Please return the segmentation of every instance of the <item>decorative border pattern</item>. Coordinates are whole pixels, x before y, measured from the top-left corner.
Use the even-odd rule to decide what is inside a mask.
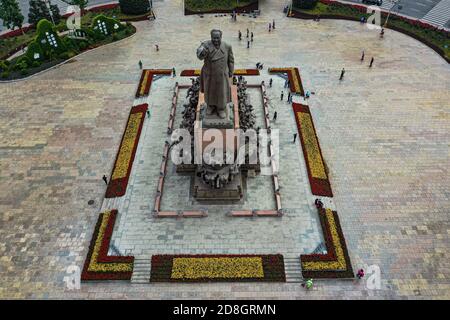
[[[132,275],[134,263],[134,256],[108,256],[108,251],[117,215],[117,210],[111,210],[100,214],[93,234],[81,276],[81,281],[100,280],[130,280]]]
[[[234,75],[239,76],[259,76],[260,74],[259,70],[257,69],[238,69],[234,70]],[[187,70],[183,70],[180,75],[180,76],[185,77],[191,77],[200,76],[201,70],[199,69],[189,69]]]
[[[292,105],[296,121],[306,165],[312,193],[313,195],[332,197],[333,195],[330,183],[326,172],[322,154],[312,118],[310,112],[309,107],[301,104],[293,103]]]
[[[139,84],[136,93],[135,97],[138,98],[149,95],[151,84],[153,80],[153,76],[157,74],[160,75],[171,75],[173,70],[169,69],[143,69],[142,72]]]
[[[327,250],[327,254],[313,254],[301,255],[300,259],[302,270],[302,274],[304,278],[353,278],[354,276],[344,236],[340,224],[337,212],[330,209],[319,209],[318,211],[322,229]]]
[[[288,75],[290,86],[290,91],[294,93],[299,94],[302,96],[306,95],[305,94],[300,75],[298,68],[294,67],[291,67],[287,68],[269,68],[269,73],[287,73]]]
[[[108,185],[105,196],[106,198],[110,198],[122,196],[126,193],[127,186],[139,140],[145,118],[145,114],[148,108],[148,104],[143,104],[132,107],[130,113],[127,124],[117,155],[111,178]]]
[[[251,281],[274,282],[286,282],[283,256],[279,254],[274,255],[153,255],[151,263],[151,273],[150,282],[220,282]]]

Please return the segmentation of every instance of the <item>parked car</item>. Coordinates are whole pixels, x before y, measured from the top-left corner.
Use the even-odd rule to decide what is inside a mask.
[[[383,2],[382,0],[362,0],[362,3],[366,4],[375,5],[381,6]]]

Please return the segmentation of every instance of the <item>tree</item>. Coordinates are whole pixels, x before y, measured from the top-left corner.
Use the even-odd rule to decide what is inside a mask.
[[[0,17],[3,21],[3,25],[9,29],[14,29],[15,27],[22,28],[24,17],[21,13],[19,6],[16,0],[0,0]],[[23,34],[23,29],[22,32]]]
[[[49,10],[46,4],[43,0],[30,0],[29,2],[30,8],[28,16],[29,23],[33,24],[37,24],[41,19],[46,19],[50,21],[52,20]],[[50,8],[55,24],[58,24],[60,17],[60,13],[59,8],[55,5],[50,4]]]
[[[64,2],[70,5],[77,6],[81,9],[81,15],[86,7],[87,7],[89,0],[61,0]]]

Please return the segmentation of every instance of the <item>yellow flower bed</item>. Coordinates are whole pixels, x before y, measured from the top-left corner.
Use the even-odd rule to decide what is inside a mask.
[[[325,261],[303,262],[301,267],[305,270],[346,270],[347,266],[345,260],[343,248],[341,247],[341,243],[334,218],[333,213],[331,209],[326,209],[326,218],[330,227],[330,229],[333,245],[335,249],[336,257],[336,261]]]
[[[133,272],[133,263],[99,263],[97,262],[100,250],[107,226],[111,213],[111,211],[106,211],[103,215],[102,221],[99,230],[98,234],[89,264],[88,271],[91,272]]]
[[[133,149],[135,145],[135,140],[136,140],[139,127],[143,115],[144,114],[140,112],[131,114],[129,119],[122,143],[120,149],[119,154],[114,171],[112,177],[113,180],[123,178],[127,176],[128,169],[131,158],[133,153]]]
[[[300,92],[300,89],[299,80],[297,76],[296,70],[295,69],[297,68],[290,68],[290,71],[294,87],[294,92]]]
[[[140,89],[140,96],[143,96],[145,92],[146,85],[150,75],[150,71],[148,70],[146,70],[145,73]]]
[[[188,279],[211,278],[264,278],[264,273],[262,259],[261,257],[221,257],[217,258],[174,258],[173,263],[171,278],[176,279]]]
[[[308,162],[312,177],[320,179],[327,179],[327,177],[322,159],[319,148],[318,143],[313,126],[312,121],[310,114],[302,112],[297,112],[298,120],[299,120],[301,133],[303,138],[306,150]]]

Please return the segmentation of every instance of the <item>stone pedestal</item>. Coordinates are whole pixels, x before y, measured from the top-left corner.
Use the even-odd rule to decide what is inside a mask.
[[[205,184],[197,174],[194,175],[194,180],[192,194],[194,198],[198,201],[209,201],[207,202],[216,201],[239,201],[243,196],[243,189],[241,172],[234,177],[233,181],[229,182],[226,186],[220,189],[215,189]]]
[[[209,115],[205,115],[202,121],[202,127],[205,128],[228,129],[232,129],[234,126],[234,106],[232,102],[231,102],[229,103],[228,103],[225,110],[226,116],[226,117],[222,119],[216,114]]]

